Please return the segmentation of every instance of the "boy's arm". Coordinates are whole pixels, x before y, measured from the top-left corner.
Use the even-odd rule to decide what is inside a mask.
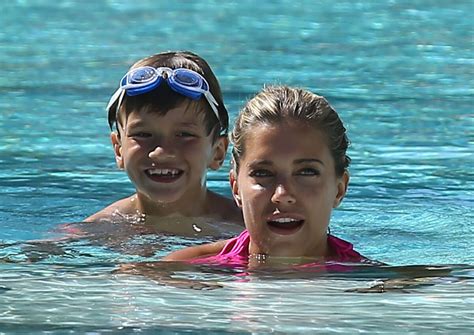
[[[162,261],[183,261],[188,260],[199,257],[208,256],[212,256],[218,254],[223,248],[227,242],[227,240],[222,240],[213,243],[205,244],[197,246],[190,247],[175,251],[169,254],[162,259]]]

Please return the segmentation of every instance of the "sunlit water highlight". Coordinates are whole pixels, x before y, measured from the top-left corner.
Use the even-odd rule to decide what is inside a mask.
[[[0,132],[0,333],[129,333],[136,330],[142,333],[341,333],[471,333],[474,304],[473,189],[474,120],[473,115],[473,44],[472,1],[317,1],[283,1],[196,2],[116,1],[86,2],[37,0],[5,2],[2,6],[0,41]],[[138,58],[167,49],[190,49],[207,58],[220,80],[227,106],[233,119],[243,102],[266,83],[282,83],[306,87],[328,98],[346,122],[352,143],[349,153],[353,160],[349,194],[334,215],[331,232],[352,242],[362,254],[395,266],[329,276],[296,272],[237,275],[232,271],[193,268],[176,270],[175,276],[201,281],[217,282],[224,287],[213,290],[194,290],[161,285],[144,276],[115,273],[121,263],[156,260],[171,250],[211,239],[203,236],[185,237],[151,234],[114,238],[96,231],[94,238],[38,244],[27,241],[60,237],[55,230],[62,223],[79,221],[113,201],[134,192],[126,176],[114,167],[104,107],[126,68]],[[372,286],[391,275],[393,280],[408,277],[399,269],[420,264],[420,277],[432,272],[427,266],[446,266],[450,271],[424,285],[382,293],[359,294],[347,290]],[[209,174],[209,187],[228,196],[227,163],[222,170]]]

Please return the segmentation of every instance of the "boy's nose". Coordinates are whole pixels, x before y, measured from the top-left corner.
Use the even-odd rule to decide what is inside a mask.
[[[161,144],[159,144],[154,148],[150,151],[148,155],[150,159],[155,160],[161,160],[175,157],[175,153],[173,149],[173,146]]]
[[[281,183],[276,187],[271,199],[273,203],[278,204],[293,204],[297,201],[293,193],[289,188],[288,185],[285,185]]]

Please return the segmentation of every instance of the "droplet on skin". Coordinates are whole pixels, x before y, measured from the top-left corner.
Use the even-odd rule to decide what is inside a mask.
[[[264,190],[264,186],[263,188],[262,186],[258,184],[255,184],[250,187],[254,190],[255,190],[259,191]]]

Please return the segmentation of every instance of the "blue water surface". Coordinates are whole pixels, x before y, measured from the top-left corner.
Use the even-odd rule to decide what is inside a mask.
[[[0,224],[0,332],[124,332],[138,331],[154,333],[204,332],[239,333],[361,332],[391,334],[402,328],[408,333],[467,333],[472,327],[474,246],[473,210],[474,170],[474,26],[472,19],[474,4],[471,0],[308,1],[124,1],[85,1],[17,0],[0,4]],[[139,276],[114,276],[111,271],[128,257],[119,251],[85,244],[62,245],[61,253],[48,248],[34,265],[23,244],[26,240],[52,238],[54,229],[64,222],[76,222],[134,191],[124,172],[116,170],[104,107],[127,68],[137,59],[165,50],[191,50],[203,56],[210,63],[220,81],[232,121],[243,103],[265,84],[286,84],[307,88],[328,98],[344,120],[351,140],[351,180],[348,195],[333,217],[331,232],[354,243],[359,252],[394,266],[430,265],[453,266],[455,280],[448,280],[410,294],[392,293],[374,296],[344,293],[344,288],[365,285],[383,272],[369,278],[318,278],[254,279],[244,283],[220,273],[210,276],[227,284],[225,288],[204,293],[161,286]],[[228,196],[228,161],[221,170],[209,174],[209,187]],[[203,241],[154,236],[136,243],[162,243],[172,248]]]

